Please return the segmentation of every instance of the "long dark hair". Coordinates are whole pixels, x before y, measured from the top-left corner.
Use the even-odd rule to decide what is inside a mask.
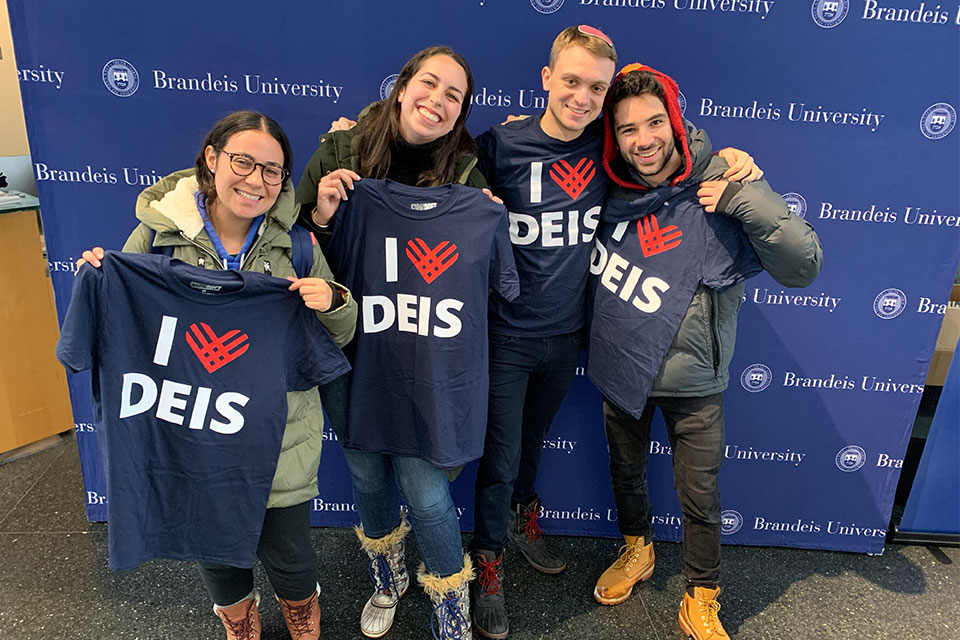
[[[280,145],[283,155],[283,167],[287,172],[288,178],[292,164],[292,149],[285,133],[276,121],[264,114],[250,110],[243,110],[233,112],[219,120],[206,136],[196,160],[196,176],[200,191],[203,195],[208,206],[214,203],[217,199],[214,175],[207,166],[204,152],[209,145],[220,151],[234,134],[249,130],[264,131],[273,137]],[[285,177],[281,187],[287,182]]]
[[[454,181],[456,163],[459,156],[476,153],[476,144],[466,129],[465,124],[474,90],[472,72],[463,57],[446,46],[433,46],[418,52],[404,65],[390,94],[385,100],[375,105],[363,121],[358,135],[359,173],[362,177],[385,178],[391,165],[391,150],[400,143],[400,105],[398,101],[399,92],[405,87],[427,59],[439,55],[450,57],[463,68],[468,83],[459,115],[451,131],[441,138],[432,155],[433,167],[420,174],[416,186],[434,186]]]

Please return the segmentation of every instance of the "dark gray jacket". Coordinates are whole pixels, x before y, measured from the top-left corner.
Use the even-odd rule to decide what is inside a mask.
[[[738,314],[745,286],[741,283],[720,291],[700,286],[695,293],[655,380],[650,396],[695,397],[722,392],[729,384],[729,366],[734,350]],[[821,268],[822,250],[816,233],[806,221],[790,212],[781,196],[773,192],[765,180],[746,183],[732,183],[725,191],[716,211],[739,220],[764,269],[779,283],[788,287],[806,287],[815,279]],[[691,169],[683,183],[719,180],[729,165],[718,156],[713,156],[709,138],[703,130],[695,130],[688,122],[684,142],[688,144]],[[636,200],[644,191],[651,196],[652,208],[644,213],[657,213],[660,207],[676,206],[669,199],[656,197],[659,191],[674,191],[676,187],[664,186],[650,188],[638,182],[625,163],[612,157],[609,166],[615,175],[609,197]]]

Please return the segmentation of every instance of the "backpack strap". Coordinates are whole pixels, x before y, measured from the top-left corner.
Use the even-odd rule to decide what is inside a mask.
[[[150,254],[155,254],[164,255],[172,258],[173,252],[173,245],[155,246],[154,243],[156,233],[154,229],[149,228],[149,234]]]
[[[311,232],[305,228],[297,224],[290,229],[289,233],[291,240],[291,261],[295,272],[298,278],[308,277],[313,267],[314,260],[313,247],[316,242]]]

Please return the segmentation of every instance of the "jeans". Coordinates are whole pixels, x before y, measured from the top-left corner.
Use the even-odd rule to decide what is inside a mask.
[[[288,508],[267,508],[257,550],[257,554],[278,597],[288,600],[303,600],[315,592],[318,579],[318,565],[310,534],[309,513],[309,501]],[[204,583],[214,603],[222,607],[237,603],[251,592],[254,585],[253,570],[210,563],[197,563]]]
[[[512,504],[527,504],[537,497],[535,485],[544,439],[575,376],[582,340],[582,331],[544,338],[523,338],[492,334],[489,338],[489,362],[490,380],[487,429],[483,455],[479,462],[475,488],[475,532],[472,547],[497,552],[506,544],[509,512]]]
[[[464,564],[459,521],[450,493],[447,474],[423,459],[368,452],[343,447],[343,451],[351,474],[353,496],[365,535],[370,538],[381,538],[396,529],[400,523],[400,505],[397,494],[398,487],[406,504],[423,562],[428,572],[447,577],[461,571]],[[322,403],[334,431],[342,441],[345,426],[350,377],[349,373],[320,388]]]
[[[717,585],[719,576],[721,529],[721,508],[718,481],[724,446],[724,421],[722,393],[709,396],[685,398],[649,397],[640,420],[635,419],[604,397],[604,422],[610,457],[610,470],[620,530],[623,535],[644,536],[646,540],[652,540],[651,508],[646,479],[646,470],[650,444],[650,427],[654,411],[658,406],[663,414],[673,455],[674,482],[682,512],[684,576],[690,585],[712,587]]]
[[[462,570],[464,562],[459,522],[449,489],[449,484],[446,473],[420,458],[374,453],[344,448],[352,480],[353,495],[366,537],[381,538],[396,529],[400,523],[400,506],[397,495],[398,486],[406,504],[423,562],[428,572],[447,577]]]

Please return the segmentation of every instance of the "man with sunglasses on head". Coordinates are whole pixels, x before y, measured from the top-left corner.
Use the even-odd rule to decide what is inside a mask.
[[[541,71],[543,89],[549,93],[546,110],[538,116],[495,126],[478,138],[480,167],[495,195],[503,199],[510,215],[510,230],[520,281],[521,296],[511,303],[492,295],[490,302],[490,383],[487,433],[475,487],[475,532],[470,551],[479,576],[471,586],[471,604],[476,632],[488,638],[505,638],[510,632],[503,591],[503,549],[509,538],[534,568],[553,575],[566,569],[566,562],[549,547],[538,523],[540,501],[535,488],[544,438],[574,378],[583,341],[590,256],[609,181],[602,167],[603,127],[598,119],[618,59],[611,39],[594,27],[583,25],[565,28],[554,40],[548,63]],[[729,170],[730,179],[740,179],[754,169],[750,157],[731,149],[722,151],[749,164]]]

